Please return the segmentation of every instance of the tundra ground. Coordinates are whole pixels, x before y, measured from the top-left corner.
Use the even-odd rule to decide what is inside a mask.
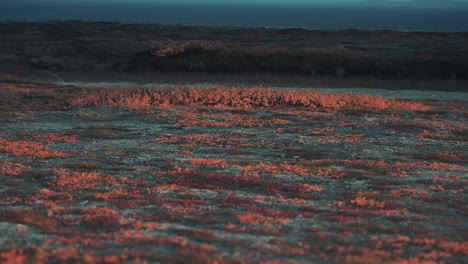
[[[468,256],[466,195],[467,175],[467,102],[452,100],[401,100],[345,93],[327,94],[311,90],[218,87],[214,88],[85,88],[19,81],[0,84],[0,263],[159,263],[463,263]]]

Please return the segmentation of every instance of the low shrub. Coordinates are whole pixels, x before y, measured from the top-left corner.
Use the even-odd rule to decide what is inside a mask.
[[[81,93],[67,101],[69,107],[74,108],[78,107],[101,106],[149,107],[174,106],[174,105],[195,106],[233,107],[238,108],[267,107],[303,107],[311,109],[341,110],[348,109],[377,110],[405,110],[428,111],[429,107],[417,102],[346,93],[330,94],[323,93],[312,90],[273,90],[265,88],[233,88],[220,87],[199,89],[180,87],[181,88],[158,89],[118,89],[114,88],[92,89],[83,89]]]

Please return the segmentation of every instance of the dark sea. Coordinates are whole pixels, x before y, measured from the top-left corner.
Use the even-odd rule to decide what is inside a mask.
[[[468,8],[419,8],[385,7],[327,6],[270,5],[240,4],[236,5],[208,4],[184,4],[118,3],[62,2],[58,1],[40,2],[6,1],[0,0],[0,20],[31,21],[64,20],[83,20],[129,22],[145,22],[171,24],[233,25],[250,26],[283,27],[299,27],[315,29],[346,29],[350,28],[369,29],[380,29],[414,31],[468,31]]]

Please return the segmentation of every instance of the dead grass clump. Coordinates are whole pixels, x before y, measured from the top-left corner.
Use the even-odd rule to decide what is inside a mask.
[[[357,206],[371,208],[381,208],[385,207],[385,201],[383,202],[379,202],[367,197],[362,194],[359,194],[355,199],[351,200],[351,203],[356,205]]]
[[[219,50],[225,48],[226,45],[224,43],[217,41],[197,41],[177,42],[170,39],[166,41],[150,41],[146,43],[150,50],[151,54],[159,58],[175,56],[190,55],[195,55],[193,54]]]

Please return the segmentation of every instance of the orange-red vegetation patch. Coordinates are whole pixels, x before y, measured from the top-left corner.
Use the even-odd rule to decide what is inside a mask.
[[[41,143],[37,142],[17,141],[11,140],[4,138],[0,138],[0,152],[8,153],[12,154],[16,156],[24,156],[34,158],[61,158],[69,156],[67,153],[59,151],[54,151],[50,148],[42,145]]]
[[[169,179],[166,180],[166,184],[175,184],[192,188],[212,189],[221,188],[225,189],[248,188],[254,188],[262,185],[263,183],[260,179],[256,178],[245,177],[229,175],[210,173],[206,173],[198,172],[194,171],[193,173],[180,173],[171,175]]]
[[[165,184],[183,186],[191,188],[217,190],[215,191],[225,190],[252,189],[256,190],[258,189],[267,194],[276,194],[287,193],[294,197],[300,196],[304,193],[309,192],[319,192],[323,190],[321,187],[307,184],[286,184],[279,182],[268,180],[263,180],[258,177],[242,176],[229,175],[225,174],[207,173],[194,171],[187,173],[173,173],[165,182]]]
[[[24,94],[34,93],[37,94],[52,94],[55,92],[54,89],[49,89],[42,87],[37,87],[39,86],[34,84],[28,83],[17,83],[13,84],[1,83],[0,90],[2,92],[6,92]]]
[[[302,183],[302,187],[303,187],[305,191],[321,192],[323,191],[323,187],[315,185],[303,184]]]
[[[141,199],[143,199],[148,192],[148,190],[134,190],[130,187],[126,188],[120,187],[122,188],[116,188],[108,192],[104,193],[96,193],[92,194],[93,197],[100,200],[107,201],[121,200],[126,201],[131,201]]]
[[[27,204],[32,205],[37,202],[40,201],[42,205],[52,210],[56,208],[59,205],[68,205],[76,201],[73,195],[67,191],[56,191],[44,188],[43,189],[39,189],[35,195],[30,195],[27,201]]]
[[[416,238],[412,239],[407,236],[400,234],[382,238],[372,237],[373,247],[371,248],[362,248],[358,250],[352,247],[339,249],[341,254],[348,254],[345,258],[346,261],[361,263],[436,263],[444,263],[446,260],[455,256],[468,256],[468,243],[462,243],[444,240],[437,240],[426,238]],[[404,258],[404,250],[412,249],[414,251],[420,253],[408,258]]]
[[[13,248],[15,249],[5,250],[1,250],[0,253],[0,263],[3,264],[22,264],[26,263],[27,259],[27,256],[24,249],[19,249]]]
[[[398,189],[390,191],[390,195],[392,196],[401,197],[419,198],[423,198],[427,196],[428,194],[429,193],[425,190],[421,189]]]
[[[301,166],[292,164],[284,163],[277,165],[264,164],[262,161],[257,164],[253,165],[248,165],[242,168],[244,176],[259,176],[259,172],[263,172],[271,174],[283,173],[284,174],[294,174],[302,176],[307,176],[312,174],[309,169]]]
[[[326,169],[319,168],[315,168],[310,166],[305,166],[294,164],[290,164],[286,162],[281,163],[277,164],[266,164],[262,162],[257,163],[259,164],[252,165],[248,165],[242,168],[243,174],[245,176],[252,176],[256,177],[260,175],[259,173],[261,172],[274,175],[279,173],[282,174],[286,174],[304,176],[319,176],[329,178],[343,178],[347,176],[346,172],[340,169],[329,167]]]
[[[254,225],[254,226],[259,225],[283,224],[287,224],[289,221],[288,219],[280,218],[267,217],[263,215],[254,213],[246,213],[248,214],[243,214],[237,215],[237,220],[238,218],[239,223],[243,224]]]
[[[91,172],[72,172],[62,169],[56,170],[56,179],[50,185],[55,186],[61,187],[67,190],[81,190],[103,185],[107,186],[112,185],[119,183],[119,182],[115,177],[111,176],[104,176],[95,171]]]
[[[468,156],[464,155],[460,152],[446,152],[438,153],[440,152],[435,152],[433,153],[428,153],[422,154],[422,157],[426,158],[428,160],[433,160],[445,162],[468,162]]]
[[[58,227],[60,226],[59,222],[55,219],[49,217],[45,214],[36,210],[26,209],[18,209],[14,210],[6,210],[0,211],[0,221],[14,223],[18,223],[26,225],[31,225],[36,226],[42,228],[44,232],[56,232]]]
[[[81,142],[77,139],[77,135],[73,135],[65,132],[51,132],[47,133],[38,135],[34,135],[34,137],[43,142],[47,144],[66,143],[77,143]]]
[[[359,206],[363,207],[380,208],[384,208],[385,206],[385,201],[381,202],[376,201],[365,196],[361,194],[359,194],[355,199],[351,200],[351,203],[356,205]]]
[[[17,163],[6,161],[4,162],[0,162],[0,174],[4,174],[6,175],[15,176],[20,174],[26,169],[30,167],[28,166],[26,166],[21,163]]]
[[[94,230],[99,229],[110,231],[117,231],[120,227],[122,225],[128,224],[128,221],[118,212],[110,208],[106,207],[98,207],[100,208],[82,209],[79,211],[80,223],[89,228]]]
[[[83,89],[81,94],[71,99],[67,104],[71,107],[102,106],[152,107],[153,106],[167,106],[174,105],[197,106],[232,107],[241,108],[287,106],[304,107],[314,109],[328,109],[332,110],[347,109],[384,110],[384,109],[401,110],[428,111],[429,107],[420,103],[412,101],[406,101],[370,96],[366,96],[347,93],[329,94],[319,92],[311,90],[290,90],[286,89],[278,90],[273,90],[260,87],[252,88],[227,88],[223,87],[211,88],[201,88],[197,89],[189,87],[190,88],[150,89],[119,89],[115,88],[89,89]]]
[[[218,167],[225,168],[229,165],[224,160],[216,159],[201,159],[194,158],[186,160],[189,162],[189,163],[195,166],[213,166]]]
[[[417,139],[418,138],[436,139],[445,140],[450,138],[450,135],[441,133],[433,132],[426,130],[424,130],[424,131],[416,135]]]
[[[404,176],[409,172],[413,172],[419,170],[443,171],[447,170],[464,171],[464,169],[461,165],[437,162],[425,162],[413,161],[405,163],[401,162],[390,163],[385,161],[354,160],[341,160],[342,163],[347,164],[353,167],[358,169],[375,170],[384,170],[392,176]]]
[[[361,143],[362,139],[365,135],[363,134],[358,134],[360,135],[356,135],[344,136],[344,142],[354,144]]]

